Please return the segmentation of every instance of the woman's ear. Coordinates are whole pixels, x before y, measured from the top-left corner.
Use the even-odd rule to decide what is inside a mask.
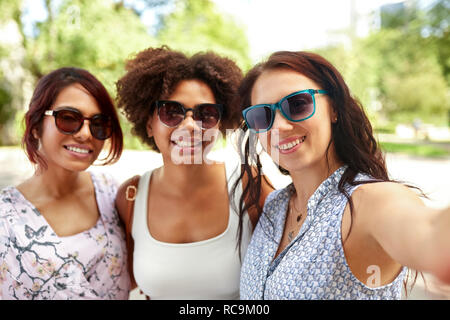
[[[36,140],[40,140],[38,139],[40,138],[36,128],[35,127],[32,131],[32,134],[33,136]]]
[[[338,119],[338,115],[337,110],[333,108],[331,114],[331,121],[334,125],[336,123]]]

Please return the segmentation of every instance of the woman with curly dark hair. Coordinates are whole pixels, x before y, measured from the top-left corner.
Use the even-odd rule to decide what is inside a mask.
[[[264,62],[257,65],[248,72],[239,89],[245,122],[244,129],[250,128],[250,137],[257,135],[265,149],[276,162],[292,179],[292,183],[283,189],[275,191],[268,196],[242,266],[240,293],[242,299],[400,299],[407,265],[416,270],[431,272],[446,281],[450,281],[450,209],[438,210],[426,207],[415,192],[400,183],[395,183],[389,179],[382,153],[373,136],[371,125],[361,106],[352,96],[340,73],[325,59],[314,53],[281,51],[273,54]],[[260,162],[246,141],[246,172],[250,172],[249,160]],[[246,192],[257,194],[259,175],[252,179]]]
[[[256,204],[242,215],[243,222],[240,227],[230,191],[240,173],[239,164],[208,161],[208,154],[221,132],[237,127],[241,118],[239,110],[233,108],[237,89],[242,78],[242,72],[233,61],[210,52],[196,54],[190,57],[166,47],[145,49],[126,64],[126,74],[117,82],[117,93],[118,105],[133,126],[133,132],[155,151],[160,152],[164,163],[161,167],[128,180],[119,188],[116,205],[131,237],[127,238],[134,257],[129,256],[130,266],[137,285],[145,294],[153,299],[239,299],[240,256],[244,254],[259,212]],[[273,190],[265,183],[259,201],[260,206],[264,201],[264,196]],[[134,203],[132,192],[137,187]],[[236,190],[240,198],[240,184]],[[241,245],[237,246],[237,238],[241,239]]]

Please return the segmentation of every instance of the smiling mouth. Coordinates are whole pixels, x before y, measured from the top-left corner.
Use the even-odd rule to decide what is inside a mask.
[[[86,149],[70,146],[64,146],[64,148],[70,151],[82,154],[87,154],[92,153],[92,150]]]
[[[279,145],[278,144],[277,148],[284,151],[287,151],[293,148],[299,144],[304,142],[306,138],[306,136],[304,136],[288,143]]]
[[[181,148],[187,148],[196,147],[202,145],[202,141],[194,141],[196,142],[188,141],[190,142],[186,141],[179,140],[177,141],[172,141],[174,144]]]

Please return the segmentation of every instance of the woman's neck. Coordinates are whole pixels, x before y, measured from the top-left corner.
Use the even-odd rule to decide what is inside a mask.
[[[163,184],[168,184],[172,188],[180,190],[191,190],[198,187],[210,186],[213,181],[216,181],[218,173],[221,167],[214,164],[205,164],[207,163],[187,165],[185,164],[177,165],[171,162],[166,163],[158,170],[157,175],[158,180]]]
[[[33,176],[17,187],[20,191],[24,191],[31,195],[36,194],[57,199],[62,198],[69,194],[73,193],[83,184],[82,175],[80,172],[65,170],[60,168],[56,169],[50,167],[45,170],[37,170]]]
[[[336,160],[335,161],[329,159],[328,164],[326,161],[319,163],[313,165],[294,172],[290,172],[290,175],[297,194],[297,200],[299,206],[303,205],[304,206],[320,185],[326,179],[339,168],[344,164],[340,161]]]

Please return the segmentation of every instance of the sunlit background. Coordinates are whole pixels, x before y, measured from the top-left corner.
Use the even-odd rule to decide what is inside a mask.
[[[234,59],[244,72],[274,51],[283,50],[307,50],[322,54],[340,70],[354,95],[361,101],[373,125],[376,137],[386,154],[390,173],[396,178],[414,183],[432,195],[431,206],[439,207],[450,206],[450,26],[450,0],[317,0],[313,1],[271,0],[62,0],[0,0],[0,188],[10,184],[16,184],[32,173],[32,167],[28,164],[19,146],[23,131],[22,119],[37,80],[49,71],[64,66],[76,66],[89,70],[105,84],[111,95],[115,98],[115,83],[124,72],[124,62],[142,49],[164,45],[192,54],[199,51],[213,50]],[[147,147],[131,134],[128,122],[122,117],[126,151],[119,163],[110,169],[121,180],[160,164],[161,160],[156,154],[146,151]],[[289,181],[273,172],[275,186],[282,187]]]
[[[199,51],[212,50],[232,58],[246,71],[255,63],[277,50],[308,50],[318,52],[333,62],[343,74],[354,95],[362,101],[378,133],[395,134],[399,137],[450,141],[448,126],[450,120],[450,42],[449,38],[450,4],[449,0],[412,0],[402,1],[376,0],[318,0],[314,1],[266,0],[96,0],[89,1],[63,0],[0,0],[0,145],[17,145],[21,131],[20,123],[36,80],[49,71],[62,66],[73,65],[88,69],[102,80],[114,97],[114,84],[124,71],[124,61],[138,51],[151,46],[167,45],[190,54]],[[449,150],[441,146],[411,147],[385,141],[384,146],[388,151],[406,151],[422,155],[449,155]],[[127,148],[143,148],[139,141],[127,134],[126,143]]]

